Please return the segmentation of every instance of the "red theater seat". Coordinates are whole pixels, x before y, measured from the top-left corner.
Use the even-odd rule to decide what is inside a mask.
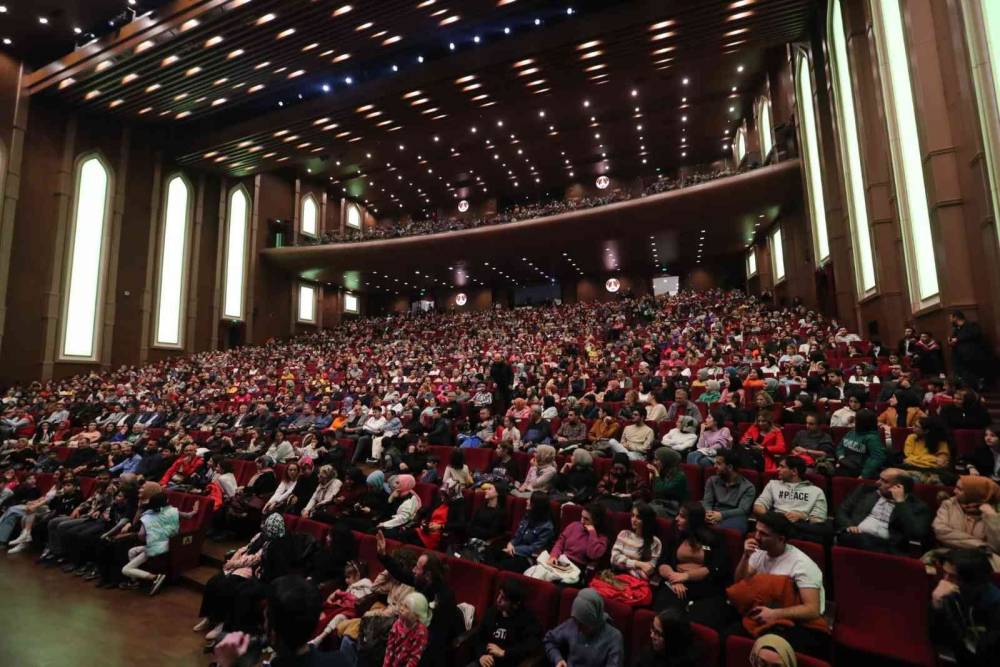
[[[834,546],[832,551],[836,613],[833,636],[837,646],[918,665],[932,666],[936,664],[936,653],[927,636],[931,583],[922,563],[918,560]]]

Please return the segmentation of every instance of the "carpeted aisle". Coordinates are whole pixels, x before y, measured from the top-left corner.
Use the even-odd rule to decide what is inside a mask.
[[[202,655],[202,636],[192,632],[200,599],[196,592],[176,585],[166,585],[154,599],[140,592],[96,589],[94,584],[52,568],[33,565],[34,554],[22,554],[12,557],[0,551],[0,665],[15,667],[187,667],[208,665],[210,657]]]

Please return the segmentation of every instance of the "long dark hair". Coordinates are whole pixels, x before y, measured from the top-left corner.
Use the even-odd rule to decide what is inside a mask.
[[[692,659],[692,663],[696,662],[694,638],[690,622],[685,613],[675,608],[669,608],[656,615],[660,622],[665,649],[665,654],[677,657],[685,656]]]
[[[857,433],[877,432],[877,418],[874,411],[866,408],[862,408],[856,412],[854,431]]]
[[[682,540],[691,540],[700,545],[709,545],[713,543],[714,539],[714,535],[706,522],[704,505],[701,502],[689,501],[683,504],[680,511],[685,513],[688,525],[686,530],[682,532],[678,530],[678,537]]]
[[[607,526],[607,512],[606,508],[603,504],[594,502],[587,505],[584,509],[590,516],[596,532],[600,535],[606,534]]]
[[[640,560],[647,561],[651,559],[653,546],[657,527],[656,514],[650,505],[644,502],[637,502],[633,508],[642,523],[641,533],[640,537],[644,540],[640,556]]]
[[[921,425],[925,432],[924,439],[927,450],[932,453],[936,451],[940,443],[945,442],[951,450],[950,435],[949,431],[944,421],[937,417],[931,416],[926,416],[920,419]]]
[[[551,521],[551,514],[548,494],[541,491],[534,491],[530,498],[530,507],[527,518],[529,525],[536,526]]]

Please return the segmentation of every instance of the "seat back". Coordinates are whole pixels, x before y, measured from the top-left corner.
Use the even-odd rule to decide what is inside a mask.
[[[692,501],[700,501],[703,496],[704,489],[703,468],[699,465],[682,463],[681,468],[687,478],[688,492],[688,499]]]
[[[851,649],[920,665],[935,665],[936,654],[924,630],[929,626],[929,604],[931,583],[920,560],[834,546],[832,551],[833,569],[838,575],[833,579],[837,614],[833,637],[837,643]],[[902,628],[913,628],[915,632],[900,632]]]
[[[447,579],[457,602],[464,602],[472,605],[476,611],[477,621],[481,620],[483,612],[491,605],[494,598],[494,579],[497,573],[495,568],[461,558],[447,558]]]
[[[468,448],[464,450],[465,460],[471,472],[482,472],[489,469],[493,459],[494,450],[487,447],[480,447],[478,448]]]
[[[864,480],[856,478],[842,477],[832,477],[832,487],[831,498],[833,508],[837,508],[843,503],[853,490],[859,486],[867,485],[874,486],[875,480]]]
[[[326,535],[329,531],[331,527],[327,524],[307,518],[300,517],[297,522],[295,530],[296,532],[308,534],[315,538],[321,545],[325,540]]]

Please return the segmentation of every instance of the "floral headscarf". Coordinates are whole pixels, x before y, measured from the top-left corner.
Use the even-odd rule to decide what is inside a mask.
[[[270,540],[277,539],[284,537],[286,533],[286,527],[284,517],[279,513],[272,513],[265,519],[262,531],[265,537]]]

